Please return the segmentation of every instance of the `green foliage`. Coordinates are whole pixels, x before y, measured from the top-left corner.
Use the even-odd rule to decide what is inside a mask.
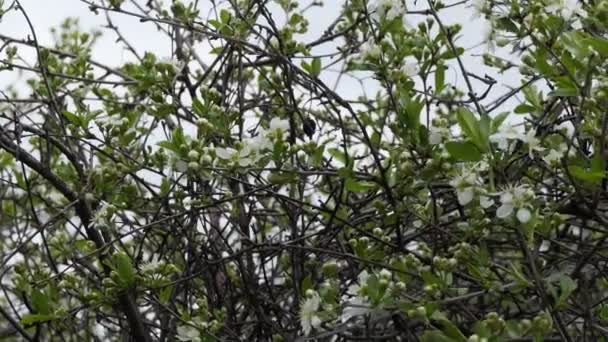
[[[104,34],[116,41],[100,40],[100,31],[82,31],[78,19],[67,19],[51,30],[50,41],[37,27],[25,37],[1,37],[0,72],[15,83],[3,90],[0,105],[0,268],[3,274],[0,331],[14,340],[169,340],[192,341],[243,340],[263,341],[389,339],[432,341],[601,340],[608,325],[608,282],[603,275],[607,216],[606,170],[608,86],[608,10],[607,3],[546,0],[460,3],[353,0],[341,4],[284,0],[211,2],[179,0],[167,2],[123,1],[90,2],[89,15],[102,14]],[[158,41],[171,41],[171,50],[144,49],[144,41],[131,40],[139,26],[157,28]],[[0,17],[24,16],[28,9],[0,1]],[[479,22],[486,26],[481,47],[470,34]],[[465,8],[480,19],[459,21],[452,13]],[[122,55],[119,63],[104,60],[100,48]],[[334,17],[322,28],[320,15]]]

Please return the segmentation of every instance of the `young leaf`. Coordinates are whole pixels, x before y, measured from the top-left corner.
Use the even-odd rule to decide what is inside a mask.
[[[481,160],[482,155],[474,144],[468,141],[461,141],[457,142],[448,142],[444,145],[451,156],[458,160],[465,161],[477,161]]]
[[[125,288],[129,288],[135,284],[135,270],[133,266],[130,257],[126,253],[122,252],[118,252],[113,255],[114,265],[120,281]]]
[[[310,68],[310,72],[312,76],[317,77],[320,75],[321,69],[322,67],[321,60],[319,57],[315,57],[312,61],[311,67]]]

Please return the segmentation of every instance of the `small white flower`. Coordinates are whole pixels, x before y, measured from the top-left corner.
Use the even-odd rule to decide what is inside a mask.
[[[366,285],[369,277],[369,273],[365,270],[358,275],[358,284],[354,284],[349,286],[347,292],[349,294],[355,296],[359,295],[359,291],[361,290],[361,287]]]
[[[540,145],[540,141],[536,136],[536,130],[534,129],[530,129],[526,134],[521,137],[521,140],[528,145],[529,154],[530,158],[533,158],[533,152],[536,151],[542,152],[545,149]]]
[[[353,317],[361,316],[366,314],[370,312],[371,308],[369,302],[365,299],[360,297],[356,297],[347,302],[342,312],[341,319],[342,322],[346,322]]]
[[[188,169],[188,163],[185,161],[181,160],[177,160],[175,163],[175,170],[179,172],[186,172]]]
[[[559,12],[559,13],[563,19],[567,20],[571,19],[574,14],[584,15],[585,13],[583,9],[579,0],[554,0],[549,5],[545,7],[546,12],[549,13]]]
[[[462,191],[457,191],[457,194],[458,200],[461,205],[465,205],[471,202],[474,196],[474,192],[472,187],[468,187],[461,190]]]
[[[502,203],[502,205],[498,208],[496,212],[496,216],[500,218],[505,218],[511,215],[513,211],[513,205],[510,203]]]
[[[405,62],[401,69],[401,72],[405,74],[406,76],[411,77],[417,76],[420,70],[417,62],[413,61],[405,61]]]
[[[473,0],[472,3],[473,12],[472,19],[479,18],[483,13],[486,7],[486,0]]]
[[[496,216],[500,218],[506,218],[510,216],[516,208],[517,210],[516,216],[520,222],[525,223],[530,219],[531,215],[528,202],[533,199],[534,193],[528,188],[524,186],[510,186],[500,193],[500,200],[501,204],[496,212]]]
[[[150,272],[154,271],[160,267],[163,263],[160,261],[155,259],[142,265],[141,267],[141,271],[144,272]]]
[[[494,51],[495,46],[493,41],[495,32],[494,25],[492,21],[486,20],[483,22],[482,31],[481,29],[482,35],[482,42],[487,43],[487,50],[490,51]]]
[[[181,341],[199,341],[200,339],[200,332],[195,328],[191,326],[187,325],[182,325],[184,326],[179,326],[177,329],[177,334],[176,338]]]
[[[402,2],[398,0],[379,0],[375,2],[370,2],[368,9],[371,19],[378,21],[382,20],[380,19],[392,20],[405,13],[405,8]]]
[[[476,181],[478,177],[474,170],[463,170],[463,173],[459,175],[454,178],[449,182],[450,186],[454,187],[457,195],[458,201],[461,205],[465,205],[471,202],[474,197],[475,191],[474,185],[476,185]]]
[[[437,145],[443,142],[444,139],[450,137],[450,132],[448,128],[446,127],[441,127],[431,126],[429,130],[429,143],[432,145]]]
[[[494,200],[487,196],[481,195],[480,198],[480,204],[482,208],[486,209],[490,207],[494,204]]]
[[[320,306],[320,298],[318,294],[314,292],[305,300],[301,303],[300,312],[300,322],[305,335],[309,335],[313,328],[316,329],[320,326],[321,320],[317,314],[318,310]]]
[[[547,155],[543,157],[543,159],[547,164],[552,165],[558,164],[560,160],[564,157],[564,152],[566,151],[560,150],[562,149],[558,150],[551,149]]]
[[[498,131],[490,136],[490,141],[497,143],[499,148],[503,150],[509,149],[508,148],[510,141],[522,139],[522,134],[513,126],[506,126],[502,125],[504,126],[500,126]]]
[[[382,50],[381,50],[380,46],[379,46],[372,41],[368,41],[361,45],[360,50],[361,54],[364,59],[369,58],[376,58],[381,55]]]
[[[239,150],[229,147],[225,148],[219,147],[215,149],[216,156],[221,159],[230,160],[236,163],[242,167],[247,167],[254,163],[256,160],[250,158],[252,154],[253,150],[251,146],[246,145]]]
[[[274,48],[278,48],[279,46],[279,41],[277,37],[276,36],[272,36],[269,41],[270,45]]]
[[[238,154],[238,150],[229,147],[225,148],[219,147],[215,149],[215,153],[218,158],[225,159],[231,159],[234,155]]]
[[[288,120],[284,119],[279,119],[278,117],[274,117],[270,122],[269,126],[270,126],[269,132],[267,132],[273,134],[279,131],[282,136],[283,136],[287,133],[290,127],[289,122]]]
[[[405,12],[405,9],[400,1],[390,1],[390,8],[386,13],[386,19],[390,21],[391,21],[401,15]],[[386,4],[389,1],[385,1]]]

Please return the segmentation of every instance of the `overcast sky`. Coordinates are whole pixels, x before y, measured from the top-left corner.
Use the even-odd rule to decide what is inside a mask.
[[[94,15],[81,0],[19,0],[34,24],[39,41],[44,45],[48,45],[53,41],[49,29],[60,24],[67,17],[79,17],[82,28],[86,30],[95,28],[100,29],[106,24],[104,14]],[[464,61],[471,71],[482,75],[487,72],[498,79],[500,83],[515,86],[519,85],[519,78],[516,73],[497,75],[481,64],[479,58],[472,56],[484,52],[485,47],[478,44],[482,41],[483,19],[472,19],[471,9],[461,5],[441,12],[446,23],[460,22],[464,27],[458,44],[467,48],[479,46],[467,52]],[[119,14],[113,14],[112,19],[126,37],[142,55],[144,51],[151,51],[161,57],[171,56],[171,44],[165,35],[157,32],[152,23],[140,23],[137,19]],[[309,31],[305,38],[307,41],[319,37],[326,28],[338,16],[343,0],[326,0],[324,8],[315,8],[305,16],[310,20]],[[132,60],[131,54],[115,42],[116,34],[104,28],[104,35],[94,51],[94,59],[110,65],[117,65]],[[14,11],[5,15],[0,25],[0,33],[17,38],[26,38],[30,31],[21,13]],[[344,80],[339,88],[341,95],[354,99],[361,88],[355,82]],[[453,65],[446,75],[446,80],[463,86],[459,70]],[[408,9],[426,8],[426,0],[416,2],[408,1]],[[0,76],[0,85],[4,86],[12,81],[13,77],[9,77],[4,71]],[[508,90],[503,86],[498,86],[489,99],[494,99]],[[201,16],[207,16],[211,6],[201,1]],[[335,45],[326,45],[315,51],[315,53],[328,52],[334,49]],[[423,16],[408,16],[408,20],[414,24]],[[284,19],[280,11],[275,11],[278,24]],[[207,61],[211,61],[213,57],[202,52],[202,58]],[[328,74],[325,80],[330,82],[332,76]],[[484,91],[480,83],[477,91]],[[30,48],[31,58],[36,57]],[[302,1],[302,6],[310,1]],[[132,5],[124,8],[133,9]]]

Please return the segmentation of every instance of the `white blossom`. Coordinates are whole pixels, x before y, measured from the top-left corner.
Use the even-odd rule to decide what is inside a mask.
[[[405,61],[404,65],[401,68],[401,72],[407,76],[409,77],[413,77],[417,75],[418,75],[419,71],[420,71],[418,63],[415,61]]]
[[[347,302],[340,318],[342,322],[346,322],[353,317],[361,316],[366,314],[371,311],[370,303],[366,299],[357,296]]]
[[[289,122],[288,120],[284,119],[280,119],[277,117],[275,117],[270,121],[269,126],[269,130],[268,132],[264,132],[266,135],[271,134],[275,134],[278,132],[283,136],[287,133],[290,127]]]
[[[545,149],[540,145],[540,141],[536,136],[536,130],[534,129],[530,129],[526,134],[521,136],[521,140],[528,145],[529,154],[530,158],[533,158],[533,152],[536,151],[542,152]]]
[[[563,19],[568,20],[572,18],[575,14],[584,15],[585,13],[583,9],[579,0],[553,0],[549,5],[544,8],[549,14],[553,13],[558,12]]]
[[[444,139],[449,138],[450,136],[450,130],[446,127],[441,127],[431,126],[429,129],[429,143],[432,145],[436,145],[442,143]]]
[[[494,51],[495,47],[493,42],[494,38],[495,31],[493,22],[490,20],[484,20],[482,24],[481,33],[482,31],[482,42],[487,44],[487,50],[490,51]]]
[[[401,15],[405,14],[406,9],[401,1],[397,0],[379,0],[375,2],[370,2],[370,6],[368,7],[368,11],[372,19],[379,21],[382,17],[389,21],[394,19]]]
[[[471,202],[474,196],[474,191],[476,183],[477,178],[477,174],[471,170],[464,170],[461,174],[452,179],[449,183],[451,186],[455,188],[458,200],[461,205],[465,205]]]
[[[522,140],[522,134],[514,126],[506,125],[508,126],[503,125],[499,127],[498,131],[490,136],[490,141],[497,143],[500,149],[505,150],[509,148],[509,143],[513,140]]]
[[[490,207],[494,204],[494,200],[491,198],[487,196],[481,195],[480,198],[480,204],[482,208],[486,209]]]
[[[246,167],[251,165],[257,160],[253,156],[253,150],[250,145],[246,145],[239,150],[229,147],[224,148],[220,147],[215,148],[215,153],[218,158],[232,161],[236,163],[242,167]]]
[[[315,329],[319,327],[321,323],[321,320],[317,314],[320,306],[320,299],[319,295],[314,291],[308,298],[301,303],[300,310],[300,322],[305,335],[309,335],[313,328]]]
[[[472,7],[473,8],[473,12],[472,19],[481,17],[482,14],[485,9],[487,4],[486,0],[472,0],[471,8]]]
[[[185,325],[177,327],[177,334],[176,338],[180,341],[200,341],[200,334],[199,330],[189,325]]]
[[[543,159],[546,163],[550,165],[554,165],[558,163],[564,156],[564,155],[567,150],[567,145],[565,144],[560,144],[560,146],[556,149],[550,149],[547,155],[543,157]]]
[[[516,216],[520,222],[524,223],[528,222],[531,217],[531,213],[529,209],[530,204],[529,202],[533,199],[534,193],[528,187],[522,186],[509,186],[500,193],[500,206],[496,212],[496,216],[500,218],[507,218],[512,215],[512,214],[516,208],[517,210]]]
[[[380,46],[375,43],[375,42],[371,41],[367,41],[361,45],[360,50],[361,54],[364,59],[367,58],[375,58],[379,56],[380,56],[381,52],[382,52]]]
[[[521,208],[517,211],[516,216],[520,222],[525,223],[529,221],[531,217],[531,213],[529,209],[525,208]]]
[[[366,285],[369,277],[369,273],[365,270],[358,275],[358,284],[349,285],[347,293],[354,296],[358,296],[362,286]]]

